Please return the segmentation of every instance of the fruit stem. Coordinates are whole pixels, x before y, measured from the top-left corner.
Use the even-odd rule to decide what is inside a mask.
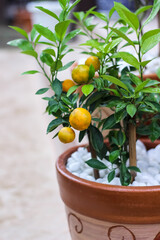
[[[92,158],[96,159],[97,157],[96,152],[93,147],[91,141],[90,137],[90,133],[88,129],[87,133],[89,142],[89,149],[91,153]],[[99,172],[99,170],[95,169],[93,169],[93,174],[96,180],[97,179],[100,177]]]

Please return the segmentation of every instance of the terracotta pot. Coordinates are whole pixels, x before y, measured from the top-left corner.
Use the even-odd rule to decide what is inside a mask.
[[[59,183],[61,197],[65,204],[69,227],[72,240],[140,240],[160,240],[160,186],[146,187],[126,187],[122,186],[106,185],[85,180],[75,176],[66,170],[65,164],[68,158],[79,147],[73,147],[60,156],[56,164],[58,181]],[[147,148],[151,147],[147,142]]]

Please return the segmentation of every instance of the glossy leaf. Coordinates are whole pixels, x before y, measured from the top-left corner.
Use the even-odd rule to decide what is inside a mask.
[[[45,8],[40,6],[37,6],[36,8],[50,16],[54,18],[58,21],[59,21],[59,19],[57,15],[53,12],[48,9]]]
[[[82,90],[83,94],[86,96],[87,96],[94,90],[94,86],[91,84],[87,84],[89,85],[83,85]]]
[[[134,47],[135,47],[134,42],[125,35],[127,34],[125,34],[121,31],[115,28],[111,28],[111,30],[117,34],[117,35],[125,40],[131,45]]]
[[[155,16],[156,16],[160,9],[160,0],[154,0],[154,2],[152,10],[149,16],[145,22],[144,21],[143,27],[153,20]]]
[[[158,44],[159,41],[160,43],[160,29],[155,29],[157,30],[152,30],[144,34],[142,38],[141,45],[141,50],[142,54],[144,54],[150,50],[151,49]]]
[[[50,88],[41,88],[43,89],[39,89],[36,93],[38,95],[46,93],[49,89]]]
[[[17,47],[24,51],[29,50],[34,50],[32,44],[28,41],[24,39],[15,39],[17,40],[9,41],[7,44],[11,46]]]
[[[100,152],[103,147],[103,138],[102,134],[99,130],[99,129],[94,126],[91,125],[89,128],[90,134],[90,138],[92,145],[95,150],[95,151]]]
[[[121,18],[122,19],[131,27],[135,30],[137,30],[139,27],[139,21],[137,16],[123,5],[121,3],[115,2],[114,3],[114,7],[118,13]]]
[[[62,82],[60,81],[56,78],[53,82],[51,86],[53,90],[57,96],[60,96],[62,92]]]
[[[35,74],[40,72],[36,70],[31,70],[29,71],[23,72],[22,75],[31,74]]]
[[[127,63],[131,65],[137,69],[139,69],[140,64],[139,63],[137,59],[131,54],[127,52],[119,52],[113,55],[114,58],[121,58]]]
[[[67,69],[71,66],[72,66],[75,61],[72,61],[68,63],[62,67],[57,70],[59,71],[63,71]]]
[[[35,58],[39,57],[38,56],[37,52],[33,50],[25,50],[27,51],[23,51],[20,53],[32,56]]]
[[[107,177],[108,181],[109,182],[110,182],[114,179],[115,175],[115,170],[114,170],[110,172]]]
[[[55,25],[55,30],[57,37],[61,40],[59,41],[63,40],[64,37],[66,33],[68,27],[70,23],[70,20],[65,20],[67,21],[59,22],[59,23]]]
[[[126,85],[118,79],[112,76],[106,75],[102,75],[103,79],[107,80],[111,82],[116,85],[121,87],[128,91],[129,91]]]
[[[76,85],[72,87],[68,90],[67,95],[68,98],[72,93],[76,91],[79,86]]]
[[[34,24],[34,26],[38,33],[43,36],[47,39],[51,41],[56,42],[56,39],[54,33],[46,27],[42,26],[38,24]]]
[[[149,6],[143,6],[137,9],[135,13],[137,16],[142,13],[152,8],[152,5],[147,5]]]
[[[88,164],[88,165],[94,169],[102,170],[100,169],[106,169],[107,167],[104,163],[94,158],[91,159],[85,162]]]
[[[112,163],[114,163],[115,160],[117,160],[118,156],[119,158],[120,152],[119,150],[114,150],[116,151],[111,152],[109,156],[109,161]]]
[[[52,120],[49,124],[47,129],[47,133],[51,132],[55,129],[60,125],[63,123],[63,119],[59,118]]]
[[[135,105],[134,104],[131,104],[127,105],[127,109],[126,107],[127,112],[131,117],[132,118],[135,114],[137,110]]]
[[[14,26],[9,26],[10,28],[16,31],[22,35],[28,40],[28,35],[26,31],[18,27]]]

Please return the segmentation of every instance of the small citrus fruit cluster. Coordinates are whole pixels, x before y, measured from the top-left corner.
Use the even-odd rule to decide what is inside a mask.
[[[79,85],[88,83],[89,79],[89,68],[92,64],[96,72],[97,71],[100,69],[100,62],[98,58],[99,57],[94,56],[90,56],[85,62],[85,64],[76,66],[73,70],[72,73],[72,78],[74,81],[73,83],[73,81],[69,79],[64,80],[62,84],[63,93],[64,92],[68,92],[68,91],[71,87],[75,85],[75,83],[79,84]]]
[[[72,127],[77,130],[81,131],[86,130],[89,126],[91,122],[91,115],[88,110],[87,110],[83,108],[77,108],[73,110],[70,115],[69,120],[71,127]],[[68,143],[72,142],[75,138],[75,133],[73,129],[69,127],[64,127],[59,131],[58,136],[60,141],[64,143]]]
[[[88,110],[87,110],[83,108],[75,108],[71,113],[69,117],[69,122],[72,128],[68,127],[64,127],[59,131],[58,136],[60,141],[64,143],[68,143],[72,142],[75,138],[75,133],[73,129],[71,128],[81,131],[88,129],[89,126],[91,122],[91,115]],[[89,79],[89,68],[92,64],[96,72],[100,69],[100,62],[97,56],[91,56],[86,60],[84,65],[79,65],[74,68],[72,72],[72,78],[74,82],[72,80],[68,79],[64,80],[62,84],[62,88],[63,92],[68,92],[68,91],[71,87],[75,85],[75,83],[79,84],[79,85],[88,83]]]

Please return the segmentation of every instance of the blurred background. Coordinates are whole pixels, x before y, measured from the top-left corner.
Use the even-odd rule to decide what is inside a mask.
[[[42,1],[20,0],[0,0],[0,104],[0,240],[70,240],[63,205],[59,195],[55,170],[55,164],[57,157],[74,143],[65,145],[56,140],[52,140],[52,135],[46,135],[46,128],[51,119],[44,114],[45,108],[45,103],[40,97],[33,94],[40,88],[45,87],[47,83],[41,75],[28,76],[26,75],[22,76],[21,73],[29,70],[38,69],[35,61],[30,57],[19,53],[20,51],[7,45],[7,42],[21,36],[7,26],[12,25],[23,28],[29,33],[34,23],[43,23],[43,25],[53,29],[56,22],[51,21],[47,16],[34,8],[40,5],[50,9],[59,14],[60,10],[58,1],[54,0]],[[113,6],[113,0],[82,0],[75,11],[87,10],[93,6],[96,6],[98,11],[107,13],[109,9]],[[153,2],[149,0],[118,0],[132,10],[136,9],[139,4],[145,5]],[[61,80],[71,77],[71,73],[68,69],[65,74],[60,75]],[[70,43],[75,48],[81,41],[80,36]],[[158,27],[158,18],[148,26],[152,29]],[[81,58],[77,48],[77,53],[74,54],[75,60]],[[64,61],[73,60],[71,53]],[[156,47],[155,51],[156,55],[158,51]],[[76,139],[74,144],[79,143]]]

